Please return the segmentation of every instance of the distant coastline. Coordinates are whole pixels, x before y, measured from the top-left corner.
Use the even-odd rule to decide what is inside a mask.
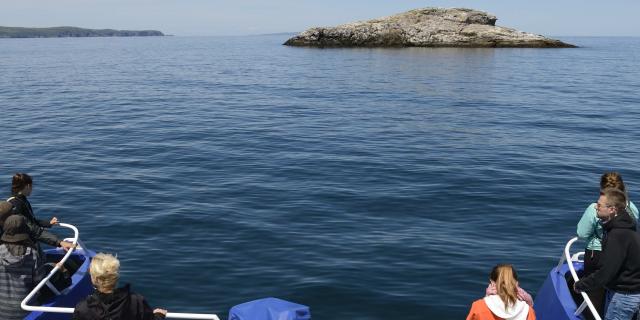
[[[40,28],[8,27],[0,27],[0,38],[47,38],[70,37],[122,37],[145,36],[165,36],[161,31],[151,30],[140,30],[142,31],[128,30],[100,29],[88,29],[76,27],[70,27],[66,26],[62,27]]]

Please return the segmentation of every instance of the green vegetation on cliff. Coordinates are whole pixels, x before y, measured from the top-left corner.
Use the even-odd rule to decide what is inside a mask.
[[[41,28],[4,27],[0,27],[0,38],[44,38],[67,37],[118,37],[141,36],[164,36],[163,32],[152,30],[144,30],[140,31],[124,30],[102,29],[86,29],[75,27],[63,27]]]

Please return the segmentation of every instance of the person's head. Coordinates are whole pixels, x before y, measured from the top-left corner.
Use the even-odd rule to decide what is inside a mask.
[[[612,188],[617,189],[623,192],[627,192],[626,191],[625,185],[621,176],[618,172],[605,172],[601,177],[600,183],[600,187],[601,191],[608,188]]]
[[[8,217],[12,214],[13,206],[11,203],[5,201],[1,201],[0,204],[0,227],[2,227],[7,217]]]
[[[3,233],[0,240],[5,243],[24,243],[30,239],[29,232],[25,217],[20,215],[11,215],[6,218],[3,224]]]
[[[109,293],[113,292],[117,284],[119,277],[120,262],[117,258],[110,254],[98,253],[92,259],[90,267],[91,280],[96,289],[100,292],[105,293]]]
[[[12,195],[17,196],[15,195],[22,194],[28,196],[32,193],[32,186],[33,182],[31,176],[25,173],[17,173],[13,176],[12,183]]]
[[[518,278],[515,270],[511,264],[498,264],[492,269],[489,280],[495,284],[497,293],[507,308],[513,306],[517,301]]]
[[[606,221],[614,217],[619,213],[627,212],[625,210],[627,202],[626,194],[622,191],[618,189],[612,188],[607,188],[601,191],[601,196],[600,196],[596,205],[597,216],[601,219]]]

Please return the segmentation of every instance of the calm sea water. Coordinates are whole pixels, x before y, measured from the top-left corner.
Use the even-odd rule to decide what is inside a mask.
[[[88,248],[119,254],[124,279],[153,304],[177,312],[216,312],[225,318],[230,306],[269,295],[309,305],[315,319],[462,319],[473,300],[482,297],[490,270],[498,262],[512,262],[520,273],[521,286],[534,294],[558,259],[584,208],[597,197],[599,175],[606,170],[620,170],[635,200],[640,190],[639,126],[640,114],[640,38],[563,38],[581,49],[308,49],[281,46],[287,35],[253,37],[201,37],[42,39],[0,39],[0,153],[0,189],[8,197],[11,174],[21,171],[34,175],[32,202],[39,217],[55,216],[78,227]]]

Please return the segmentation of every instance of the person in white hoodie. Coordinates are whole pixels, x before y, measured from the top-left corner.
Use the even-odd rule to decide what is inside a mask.
[[[497,295],[488,295],[481,299],[477,300],[473,303],[470,311],[466,319],[471,320],[534,320],[536,319],[534,310],[525,302],[518,299],[518,279],[517,274],[512,265],[506,264],[498,264],[492,270],[490,277],[490,284],[496,287]]]

